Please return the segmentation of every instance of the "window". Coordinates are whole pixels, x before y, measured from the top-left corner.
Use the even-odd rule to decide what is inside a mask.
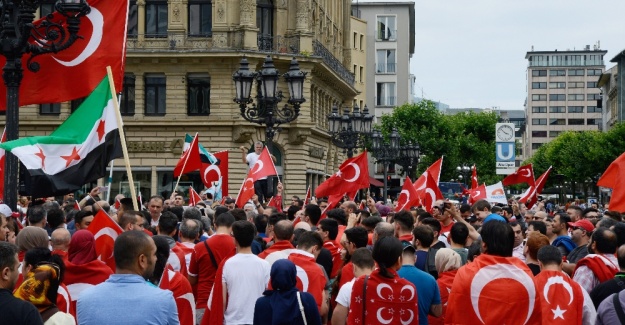
[[[587,119],[587,123],[585,124],[590,125],[600,125],[602,121],[601,119]]]
[[[271,38],[273,35],[273,10],[274,8],[272,0],[257,0],[256,21],[259,29],[258,33],[259,37]]]
[[[202,36],[207,37],[212,35],[212,5],[211,0],[188,0],[188,14],[189,24],[188,28],[190,36]]]
[[[59,115],[60,113],[60,108],[61,104],[59,103],[48,103],[44,104],[40,104],[39,106],[40,114],[43,115]]]
[[[601,113],[602,109],[597,107],[598,106],[587,106],[587,113]]]
[[[71,113],[75,112],[76,109],[83,103],[86,98],[87,97],[83,97],[83,98],[76,99],[71,101],[70,105],[70,109]]]
[[[565,94],[550,94],[549,96],[549,100],[552,101],[564,101],[566,99]]]
[[[133,116],[135,113],[135,75],[131,73],[125,73],[123,83],[122,94],[120,104],[120,109],[121,115],[128,116]]]
[[[187,81],[187,111],[188,115],[210,115],[210,76],[188,76]]]
[[[532,131],[532,137],[547,137],[547,131]]]
[[[396,16],[377,16],[377,40],[392,41],[396,40]]]
[[[568,87],[571,88],[584,88],[584,82],[569,82],[569,83]]]
[[[549,124],[552,125],[566,125],[566,120],[564,119],[558,119],[552,118],[549,120]]]
[[[584,69],[569,69],[568,71],[568,75],[571,76],[584,76]]]
[[[587,76],[600,76],[602,74],[602,70],[600,69],[588,69],[587,72]]]
[[[145,80],[145,115],[165,115],[166,111],[166,77],[163,75],[158,75],[154,74],[152,75],[146,75]]]
[[[597,82],[587,82],[587,88],[597,88]]]
[[[358,33],[354,32],[353,35],[353,49],[357,49],[358,48],[357,45]]]
[[[568,106],[568,113],[583,113],[584,106]]]
[[[550,82],[549,84],[549,88],[552,89],[561,89],[566,88],[566,83],[564,82]]]
[[[547,70],[532,70],[532,76],[536,77],[537,76],[547,76]]]
[[[563,106],[550,106],[549,108],[549,112],[552,113],[565,113],[565,107]]]
[[[546,125],[547,123],[547,119],[540,118],[542,119],[532,119],[532,125]]]
[[[147,0],[145,6],[145,27],[146,37],[167,37],[168,19],[168,14],[167,1],[159,0]]]
[[[545,82],[532,82],[532,89],[546,89],[547,87],[547,83]]]
[[[363,83],[364,67],[360,66],[359,70],[360,69],[359,81],[362,83]]]
[[[533,94],[532,97],[532,101],[543,101],[547,100],[547,95],[545,94]]]
[[[127,30],[128,37],[136,37],[138,33],[138,27],[137,29],[138,21],[138,16],[137,1],[133,0],[129,1],[128,23]]]
[[[562,131],[549,131],[549,137],[554,138],[558,136],[559,136]]]
[[[532,143],[532,149],[539,149],[543,144],[541,143]]]
[[[364,35],[361,34],[360,37],[360,42],[359,44],[360,48],[359,48],[362,52],[364,44]]]
[[[388,73],[392,74],[396,73],[396,50],[392,49],[388,49],[384,50],[377,50],[377,66],[376,73]]]
[[[395,83],[376,83],[376,106],[395,106]]]
[[[566,71],[562,69],[557,69],[553,70],[550,70],[549,73],[550,76],[564,76],[566,75]]]
[[[584,119],[569,119],[568,121],[568,125],[584,125]]]
[[[597,100],[601,99],[601,95],[599,94],[588,94],[587,96],[587,100]]]
[[[545,113],[547,112],[547,108],[543,106],[535,106],[533,107],[532,108],[532,113]]]
[[[584,99],[584,95],[582,94],[569,94],[568,96],[568,100],[571,101],[583,101]]]

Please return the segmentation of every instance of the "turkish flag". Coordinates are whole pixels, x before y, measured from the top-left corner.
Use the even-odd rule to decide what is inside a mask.
[[[202,202],[202,200],[199,194],[190,186],[189,189],[189,206],[195,207],[199,202]]]
[[[342,194],[335,194],[328,197],[328,205],[322,212],[319,221],[323,220],[323,219],[327,218],[327,211],[334,209],[336,206],[341,200],[346,193]],[[318,221],[317,226],[319,223]]]
[[[121,204],[120,200],[117,198],[116,197],[114,206],[115,210],[119,210],[119,209],[121,205]]]
[[[427,176],[430,175],[435,181],[437,185],[439,181],[442,167],[443,157],[441,158],[428,167],[424,173],[414,182],[414,186],[417,191],[423,190],[426,186],[427,180]]]
[[[223,267],[226,262],[230,257],[223,260],[219,265],[216,273],[213,288],[210,293],[206,309],[200,325],[223,324],[224,320],[224,313],[225,307],[223,299],[223,291],[224,289],[222,281],[223,281]],[[214,310],[216,312],[211,312]]]
[[[100,260],[104,262],[111,270],[115,270],[115,261],[113,256],[115,239],[124,231],[104,210],[100,209],[96,214],[91,224],[89,225],[88,230],[94,235],[96,250]]]
[[[475,165],[472,168],[471,186],[471,189],[474,189],[478,187],[477,169]]]
[[[505,186],[522,183],[526,183],[532,187],[535,183],[534,174],[532,164],[530,164],[519,167],[516,172],[512,174],[507,176],[502,180],[502,184]]]
[[[544,173],[536,180],[535,185],[531,186],[524,192],[519,200],[519,202],[525,203],[527,208],[530,209],[537,201],[538,196],[542,191],[549,175],[551,171],[552,167],[550,166],[548,170]]]
[[[567,275],[561,271],[543,270],[534,278],[535,285],[538,293],[538,297],[542,311],[543,324],[581,325],[584,301],[584,295],[581,286]]]
[[[270,199],[267,205],[270,207],[275,207],[278,212],[283,212],[282,201],[282,197],[280,194],[279,196],[275,196]]]
[[[311,186],[309,185],[307,190],[306,195],[304,199],[304,207],[301,208],[303,208],[310,203],[311,199]]]
[[[418,205],[420,200],[418,194],[411,181],[409,177],[406,177],[402,189],[398,198],[397,205],[395,209],[396,212],[403,210],[409,211],[412,206]]]
[[[625,212],[625,153],[623,153],[609,165],[597,183],[597,186],[612,188],[612,195],[610,199],[609,206],[610,210]]]
[[[159,282],[159,289],[168,290],[172,292],[176,303],[178,313],[178,317],[181,325],[195,325],[195,300],[193,294],[192,288],[188,280],[178,272],[174,271],[170,264],[167,264]]]
[[[469,203],[472,204],[478,201],[478,200],[487,199],[486,188],[485,184],[482,184],[482,185],[470,190],[468,190],[469,196]]]
[[[80,297],[81,293],[86,289],[90,287],[95,286],[107,280],[114,272],[105,264],[99,260],[94,260],[85,264],[79,265],[74,264],[68,261],[65,262],[65,273],[63,282],[67,287],[71,301],[70,309],[76,311],[76,302]]]
[[[236,199],[235,205],[239,208],[243,208],[244,205],[252,198],[255,193],[254,186],[254,179],[250,178],[248,173],[248,178],[245,179],[241,187]]]
[[[339,168],[339,171],[317,187],[315,193],[317,197],[321,197],[339,194],[350,193],[358,191],[360,189],[369,187],[369,176],[367,154],[366,150],[356,157],[350,158],[343,162]]]
[[[503,257],[487,254],[481,254],[472,262],[459,269],[455,277],[449,297],[445,318],[445,324],[541,324],[541,307],[532,273],[526,264],[516,257]]]
[[[442,313],[441,317],[435,317],[428,314],[428,321],[430,325],[443,325],[445,318],[445,314],[447,307],[449,296],[457,270],[450,271],[444,272],[438,275],[437,282],[439,288],[442,307]]]
[[[73,209],[79,211],[81,210],[79,204],[77,200],[75,200],[74,203],[74,205]]]
[[[64,282],[59,285],[57,292],[57,302],[56,300],[57,307],[61,312],[68,313],[76,316],[75,303],[73,307],[72,302],[71,295],[67,287]]]
[[[289,254],[287,258],[297,266],[297,271],[296,286],[299,291],[310,293],[314,298],[319,309],[321,309],[323,292],[326,284],[326,277],[324,272],[316,262],[314,255],[298,250],[296,250]]]
[[[426,182],[421,190],[418,190],[417,192],[422,204],[429,213],[432,209],[436,200],[441,200],[444,198],[437,184],[429,173],[426,176]]]
[[[183,174],[197,170],[199,170],[202,166],[199,150],[199,137],[197,133],[196,134],[188,149],[183,152],[177,164],[174,169],[173,173],[174,177],[178,177]]]
[[[50,103],[58,103],[88,96],[107,74],[106,67],[111,65],[116,90],[121,92],[124,73],[124,64],[126,40],[126,30],[129,0],[87,0],[92,9],[89,14],[81,18],[78,34],[80,37],[70,47],[55,54],[46,54],[35,57],[32,62],[39,63],[40,70],[36,73],[28,70],[27,63],[30,55],[26,54],[22,60],[23,78],[19,93],[19,105]],[[6,110],[6,87],[4,83],[0,83],[0,110]],[[54,11],[52,21],[65,23],[66,18]],[[0,66],[4,66],[6,61],[4,57],[0,57]],[[42,20],[38,20],[34,25],[39,25]],[[32,41],[33,46],[42,46]],[[39,32],[43,32],[40,27]]]
[[[275,176],[278,174],[272,159],[268,151],[267,147],[264,147],[258,159],[254,165],[250,169],[248,173],[248,178],[251,178],[254,182],[260,179],[270,176]]]
[[[228,196],[228,150],[218,152],[212,155],[217,158],[220,164],[214,164],[202,163],[201,172],[202,180],[205,186],[208,188],[214,187],[216,182],[221,181],[220,187],[222,192],[222,196]],[[215,193],[214,199],[216,198],[217,193]]]

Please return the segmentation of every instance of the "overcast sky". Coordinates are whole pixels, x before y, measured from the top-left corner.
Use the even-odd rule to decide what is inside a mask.
[[[411,64],[411,71],[416,77],[415,92],[421,97],[422,90],[425,98],[442,102],[456,108],[473,107],[499,107],[503,109],[522,109],[526,94],[526,52],[531,50],[532,44],[536,51],[566,50],[581,49],[586,45],[592,46],[600,40],[600,48],[609,51],[604,58],[607,69],[615,64],[608,61],[625,48],[625,0],[519,0],[415,0],[416,48]]]

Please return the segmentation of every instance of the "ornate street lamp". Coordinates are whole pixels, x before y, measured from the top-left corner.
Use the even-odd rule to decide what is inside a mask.
[[[468,187],[468,183],[467,181],[469,176],[468,176],[471,171],[471,167],[464,164],[460,165],[462,166],[457,166],[456,169],[459,174],[461,174],[457,177],[462,181],[466,188],[467,185]]]
[[[266,146],[271,153],[274,134],[280,131],[279,125],[291,122],[299,116],[300,105],[306,100],[303,96],[305,79],[307,73],[300,70],[298,62],[294,57],[291,61],[289,71],[283,75],[290,93],[290,98],[282,108],[278,108],[278,103],[282,101],[284,97],[281,91],[277,90],[279,78],[279,72],[275,67],[271,57],[267,56],[260,72],[250,71],[248,61],[245,57],[241,60],[239,69],[233,75],[236,93],[234,100],[240,107],[241,115],[245,120],[262,125],[266,125]],[[255,78],[257,85],[256,104],[251,97],[251,89]]]
[[[333,144],[340,148],[342,148],[349,158],[353,157],[353,153],[355,148],[363,146],[365,137],[371,134],[371,127],[374,116],[370,113],[366,104],[361,114],[359,106],[354,105],[351,112],[349,108],[345,107],[342,115],[339,115],[338,106],[333,106],[331,114],[328,115],[329,131],[331,135]]]
[[[0,0],[0,54],[6,58],[2,76],[7,89],[6,116],[6,130],[7,140],[14,140],[18,138],[19,132],[19,89],[23,77],[22,58],[27,54],[26,67],[33,72],[37,72],[40,68],[39,63],[33,61],[34,58],[40,55],[59,52],[68,48],[81,37],[78,33],[80,25],[80,19],[92,10],[85,0],[59,0],[55,5],[55,9],[61,16],[48,15],[34,24],[35,12],[36,12],[43,0]],[[11,209],[16,209],[18,189],[18,158],[6,151],[6,159],[4,173],[4,201]]]
[[[383,199],[387,200],[388,180],[388,168],[391,162],[396,160],[400,150],[400,137],[396,129],[393,129],[388,139],[390,141],[385,141],[381,133],[377,130],[373,131],[371,138],[372,142],[372,154],[375,159],[376,157],[376,163],[384,163],[384,178]]]
[[[396,163],[399,164],[406,173],[406,174],[412,181],[413,177],[413,173],[419,161],[420,152],[420,148],[418,143],[413,143],[410,141],[406,144],[401,146],[399,150],[399,154],[396,160]]]

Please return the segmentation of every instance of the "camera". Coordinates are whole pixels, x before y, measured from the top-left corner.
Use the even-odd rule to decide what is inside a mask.
[[[439,207],[440,211],[443,212],[447,209],[451,209],[452,205],[452,203],[448,202],[443,202]]]

